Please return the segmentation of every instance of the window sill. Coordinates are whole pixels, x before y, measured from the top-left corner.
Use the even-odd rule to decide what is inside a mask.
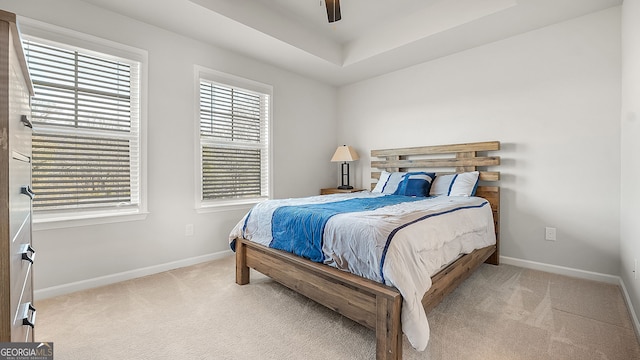
[[[149,212],[134,211],[120,212],[98,212],[77,214],[59,215],[35,215],[33,221],[33,231],[67,228],[115,223],[123,222],[145,220]]]
[[[196,213],[200,214],[203,213],[208,213],[226,211],[242,210],[247,211],[253,207],[254,205],[267,199],[268,198],[257,199],[228,201],[223,201],[212,203],[201,203],[197,205],[196,209]]]

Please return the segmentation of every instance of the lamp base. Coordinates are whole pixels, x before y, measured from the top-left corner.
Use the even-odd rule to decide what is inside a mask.
[[[340,185],[342,186],[338,186],[337,189],[346,190],[347,190],[353,189],[353,186],[345,185]]]

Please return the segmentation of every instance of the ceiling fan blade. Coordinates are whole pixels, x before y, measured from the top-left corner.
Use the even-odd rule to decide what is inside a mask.
[[[336,21],[341,20],[340,1],[338,0],[325,0],[326,9],[327,9],[328,22],[331,23]]]

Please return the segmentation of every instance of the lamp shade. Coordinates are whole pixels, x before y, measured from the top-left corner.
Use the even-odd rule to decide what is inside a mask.
[[[330,161],[333,162],[339,162],[354,161],[360,159],[357,153],[352,147],[345,145],[338,147]]]

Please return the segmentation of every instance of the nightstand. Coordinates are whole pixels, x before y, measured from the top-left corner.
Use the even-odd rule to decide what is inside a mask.
[[[336,194],[343,193],[352,193],[364,191],[364,189],[355,188],[351,189],[347,189],[329,188],[325,188],[320,190],[320,195]]]

